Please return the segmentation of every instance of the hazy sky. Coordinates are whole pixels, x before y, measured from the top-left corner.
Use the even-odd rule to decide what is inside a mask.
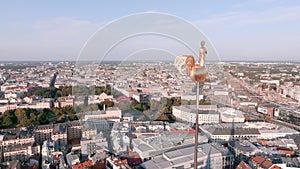
[[[76,60],[81,49],[92,34],[112,21],[124,16],[136,13],[147,12],[161,12],[175,15],[192,23],[198,28],[208,37],[215,47],[221,60],[249,60],[254,61],[258,60],[295,61],[300,61],[300,1],[294,0],[252,0],[238,1],[234,0],[222,1],[206,1],[152,0],[104,1],[87,1],[67,0],[61,1],[57,0],[45,1],[32,0],[22,1],[7,0],[0,2],[0,61],[23,60]]]

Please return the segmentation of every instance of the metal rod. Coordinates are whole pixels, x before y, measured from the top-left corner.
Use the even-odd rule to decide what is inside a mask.
[[[196,124],[195,129],[196,127],[195,131],[196,129],[195,134],[195,140],[194,155],[194,169],[197,169],[197,165],[198,149],[198,138],[199,122],[198,120],[199,116],[198,118],[199,114],[198,116],[199,112],[199,82],[196,82],[197,89],[196,92],[197,92],[196,95],[196,113],[195,111],[196,115],[196,122],[195,122]]]

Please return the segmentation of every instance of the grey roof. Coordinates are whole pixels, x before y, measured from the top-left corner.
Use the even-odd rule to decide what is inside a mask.
[[[80,121],[69,121],[65,124],[68,126],[81,126],[81,125]]]
[[[153,147],[153,149],[159,150],[165,148],[176,146],[179,143],[187,144],[191,142],[191,141],[194,142],[194,134],[168,134],[164,135],[157,136],[145,138],[142,140],[144,141],[152,147]],[[199,142],[207,142],[207,137],[199,134]]]
[[[64,125],[58,124],[60,125],[55,125],[53,129],[53,134],[57,134],[66,133],[66,126]]]
[[[212,134],[217,135],[257,135],[261,133],[257,130],[259,129],[251,129],[253,128],[247,129],[238,128],[234,129],[223,129],[217,128],[213,130],[211,130],[211,132]]]
[[[234,140],[236,141],[232,141],[228,143],[232,146],[234,146],[234,148],[244,152],[252,152],[256,150],[258,150],[258,148],[250,142],[247,140],[239,140],[241,141]]]
[[[34,127],[36,129],[34,130],[45,129],[49,129],[53,128],[54,125],[52,124],[48,124],[44,125],[38,125]]]
[[[83,130],[91,130],[95,129],[95,126],[93,121],[85,121],[83,125]]]
[[[201,114],[217,114],[218,116],[219,112],[218,111],[212,110],[199,110],[198,113]],[[198,110],[192,110],[191,113],[195,113],[196,115],[197,111]]]
[[[187,111],[196,110],[196,105],[183,105],[179,106],[173,106],[175,107],[182,110],[183,111]],[[199,110],[206,110],[210,109],[208,110],[213,110],[217,111],[217,106],[215,105],[199,105]]]
[[[106,154],[107,153],[100,153],[98,152],[92,156],[92,159],[95,164],[97,161],[104,160],[108,157]]]
[[[102,114],[106,114],[106,112],[105,111],[95,110],[97,111],[93,111],[85,112],[84,115],[95,115]]]
[[[140,144],[138,147],[140,150],[144,152],[144,151],[148,151],[153,149],[149,146],[145,144]]]
[[[71,153],[70,153],[66,155],[67,162],[70,166],[72,162],[72,161],[78,159],[79,161],[79,155]]]
[[[129,113],[126,113],[122,116],[125,117],[133,117],[133,115]]]
[[[179,164],[183,164],[192,160],[193,160],[194,156],[193,151],[194,153],[194,146],[190,146],[192,147],[187,147],[178,149],[176,150],[165,152],[164,155],[158,156],[153,159],[143,163],[140,165],[144,168],[158,169],[162,169],[170,167]],[[198,157],[199,159],[213,154],[221,154],[218,150],[209,144],[202,144],[198,146]]]
[[[91,119],[89,120],[84,122],[83,127],[83,131],[90,130],[91,130],[97,129],[97,133],[98,132],[105,130],[111,130],[111,129],[110,125],[115,122],[107,120],[101,119]]]
[[[199,108],[200,110],[205,109],[212,109],[217,110],[217,105],[199,105]],[[191,109],[196,109],[196,105],[184,105],[186,108]]]
[[[220,152],[222,152],[220,153],[224,156],[228,156],[233,155],[229,150],[228,148],[219,143],[215,142],[216,143],[212,143],[212,147],[213,146]]]
[[[186,162],[192,160],[190,159],[194,159],[190,156],[186,157],[185,157],[172,161],[172,163],[173,165],[182,164]]]
[[[4,134],[3,139],[4,140],[8,140],[20,138],[20,139],[24,138],[28,138],[33,137],[33,133],[32,130],[23,130],[19,128],[17,129],[12,129],[12,131],[8,131]]]
[[[172,163],[168,161],[166,161],[166,159],[164,157],[160,156],[158,157],[157,157],[152,160],[146,162],[141,165],[144,168],[149,169],[147,168],[151,169],[149,168],[154,169],[162,169],[172,166]]]
[[[181,149],[164,153],[169,159],[172,159],[180,157],[189,156],[193,156],[194,148],[194,146],[190,147],[188,147]],[[210,154],[221,153],[218,150],[209,144],[202,144],[198,146],[198,158],[205,155]]]

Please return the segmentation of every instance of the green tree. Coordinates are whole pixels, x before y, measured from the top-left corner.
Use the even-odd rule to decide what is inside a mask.
[[[118,107],[124,112],[128,112],[131,108],[131,103],[129,101],[125,100],[124,101],[120,101],[117,106]]]
[[[37,117],[37,122],[40,124],[48,124],[49,122],[49,117],[46,112],[45,113],[44,111],[40,113]]]
[[[105,108],[109,107],[113,107],[114,106],[114,102],[112,101],[107,100],[105,101],[100,102],[99,106],[100,110],[103,110],[104,109],[104,105],[107,107]]]
[[[2,123],[2,126],[5,128],[13,127],[14,125],[14,124],[11,118],[9,117],[11,116],[4,116]]]
[[[64,86],[59,88],[61,91],[61,95],[63,96],[67,96],[72,95],[72,86]]]

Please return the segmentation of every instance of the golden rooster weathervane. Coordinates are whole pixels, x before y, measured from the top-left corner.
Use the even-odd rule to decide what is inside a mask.
[[[199,55],[200,58],[199,59],[200,63],[198,64],[195,63],[195,60],[193,56],[187,56],[185,61],[186,65],[188,68],[188,74],[190,77],[192,81],[197,82],[204,82],[207,76],[207,72],[205,68],[205,57],[207,53],[207,51],[205,47],[205,41],[202,40],[200,44],[201,44]]]

